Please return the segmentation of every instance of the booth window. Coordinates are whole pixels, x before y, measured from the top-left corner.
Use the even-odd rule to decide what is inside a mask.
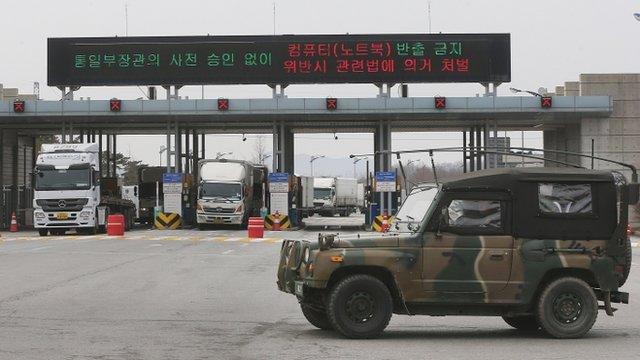
[[[501,219],[502,219],[501,208],[501,202],[492,200],[465,200],[457,199],[451,201],[447,209],[447,223],[449,227],[472,228],[498,230],[502,228]]]
[[[581,214],[593,214],[593,198],[591,185],[587,184],[571,184],[549,183],[539,183],[538,188],[539,209],[542,213],[551,214],[570,214],[574,215]]]

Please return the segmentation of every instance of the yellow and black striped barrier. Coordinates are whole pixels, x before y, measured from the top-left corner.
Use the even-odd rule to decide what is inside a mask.
[[[287,230],[291,228],[291,223],[289,217],[285,215],[280,215],[279,217],[280,225],[280,229],[283,230]],[[264,222],[266,231],[267,230],[273,230],[273,226],[275,222],[276,217],[272,214],[265,216],[265,220]]]
[[[164,213],[160,212],[155,219],[154,224],[157,229],[167,229],[174,230],[180,228],[182,224],[182,221],[180,215],[175,213]]]
[[[383,232],[383,215],[379,215],[374,218],[374,220],[372,226],[373,230],[379,232]],[[393,216],[388,216],[387,223],[388,221],[388,228],[390,228],[394,218]]]

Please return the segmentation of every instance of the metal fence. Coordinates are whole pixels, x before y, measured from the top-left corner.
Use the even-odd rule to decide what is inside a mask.
[[[10,225],[12,213],[15,211],[18,224],[22,226],[30,227],[33,226],[33,191],[31,187],[21,186],[4,186],[0,195],[0,228],[7,229]]]

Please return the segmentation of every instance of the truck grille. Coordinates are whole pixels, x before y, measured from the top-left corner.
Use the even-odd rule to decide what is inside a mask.
[[[36,204],[42,207],[43,211],[78,211],[82,210],[83,206],[88,203],[88,198],[76,198],[74,199],[40,199],[36,200]]]
[[[230,214],[235,212],[235,209],[231,208],[226,208],[208,207],[204,207],[204,209],[205,213],[210,214]]]

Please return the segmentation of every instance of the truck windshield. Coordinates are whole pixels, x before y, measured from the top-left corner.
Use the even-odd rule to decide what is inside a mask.
[[[221,198],[227,200],[236,201],[241,200],[242,196],[242,188],[241,184],[237,183],[202,183],[201,186],[200,194],[202,198]]]
[[[314,188],[314,199],[327,199],[327,200],[331,198],[331,188]]]
[[[89,168],[79,169],[37,169],[35,178],[36,180],[35,185],[35,190],[88,190],[91,186],[91,171]]]
[[[423,187],[415,188],[404,201],[395,218],[396,228],[401,231],[417,231],[424,218],[428,212],[435,198],[438,193],[439,189],[435,187],[427,186],[429,187]]]

